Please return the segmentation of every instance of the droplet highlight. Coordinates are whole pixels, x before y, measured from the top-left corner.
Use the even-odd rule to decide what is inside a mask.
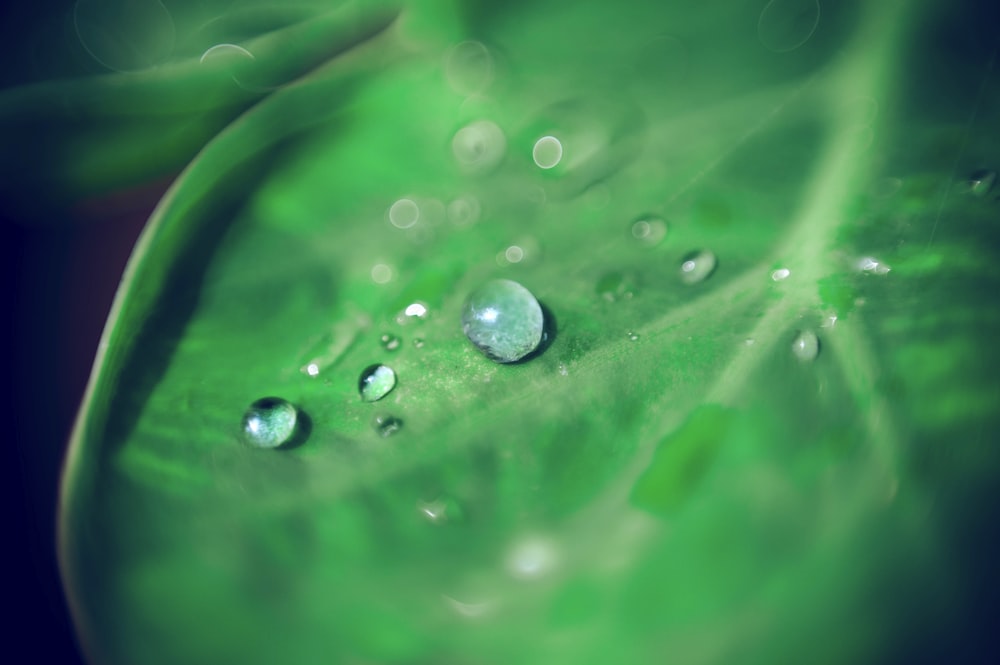
[[[396,374],[390,367],[380,364],[376,364],[368,367],[362,372],[359,381],[359,391],[363,400],[367,402],[375,402],[385,397],[396,386]]]
[[[497,279],[486,283],[471,293],[464,303],[462,314],[462,328],[467,338],[490,359],[500,363],[510,363],[521,359],[539,347],[543,335],[544,319],[540,304],[529,290],[513,280]]]
[[[792,353],[800,362],[811,362],[817,358],[820,348],[820,344],[819,339],[815,333],[809,330],[805,330],[799,332],[792,344]]]
[[[295,406],[282,398],[274,397],[265,397],[252,403],[244,415],[242,421],[242,428],[243,440],[248,444],[255,447],[268,449],[277,448],[289,442],[295,434],[298,422],[298,412]]]
[[[814,33],[820,20],[820,6],[818,0],[772,0],[763,9],[759,17],[757,29],[759,41],[767,49],[776,53],[784,53],[798,49],[806,43]]]
[[[680,267],[680,276],[683,283],[691,285],[704,281],[713,274],[716,269],[718,262],[715,254],[707,250],[700,250],[690,253],[684,256]]]

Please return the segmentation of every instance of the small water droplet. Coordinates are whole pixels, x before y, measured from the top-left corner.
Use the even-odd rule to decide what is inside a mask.
[[[535,164],[542,169],[551,169],[559,164],[563,156],[563,148],[561,142],[555,136],[543,136],[536,141],[533,148],[532,154]]]
[[[451,48],[446,56],[444,66],[446,79],[453,90],[462,95],[470,95],[481,92],[487,88],[492,81],[494,65],[492,56],[485,45],[477,41],[464,41]]]
[[[630,341],[637,341],[641,338],[639,334],[632,331],[628,331],[627,336]]]
[[[462,515],[461,507],[455,500],[449,497],[439,496],[431,500],[422,500],[417,502],[416,507],[418,514],[432,524],[439,525],[460,519]]]
[[[318,364],[314,362],[310,362],[305,368],[305,373],[312,377],[318,376],[320,369]]]
[[[780,268],[775,270],[771,274],[771,279],[774,281],[782,281],[788,278],[791,274],[789,269],[785,268]]]
[[[423,348],[423,347],[425,343],[423,339],[421,338],[414,338],[413,343],[414,347],[418,349]]]
[[[397,417],[387,414],[378,414],[372,420],[372,426],[376,433],[383,438],[389,437],[395,434],[401,430],[403,426],[403,421]]]
[[[392,268],[385,264],[380,263],[373,266],[371,272],[371,277],[374,282],[378,284],[385,284],[392,280],[393,274]]]
[[[402,198],[393,203],[388,212],[389,220],[392,225],[398,228],[403,229],[410,228],[418,221],[420,214],[419,207],[416,202],[408,198]]]
[[[596,292],[603,299],[609,302],[616,302],[622,300],[629,300],[633,298],[636,292],[635,279],[630,275],[620,271],[613,271],[606,274],[599,279],[596,285]]]
[[[832,328],[837,324],[838,316],[834,314],[831,314],[826,316],[821,324],[821,328]]]
[[[989,193],[993,187],[997,179],[997,172],[990,170],[982,169],[976,171],[970,176],[967,184],[969,192],[978,197],[982,197]]]
[[[452,142],[452,152],[461,169],[467,173],[478,174],[486,173],[497,167],[502,161],[506,152],[506,139],[504,133],[496,123],[486,120],[479,120],[462,127],[454,136]]]
[[[541,342],[544,326],[544,318],[540,305],[528,289],[516,282],[504,279],[497,279],[486,283],[471,293],[464,303],[462,315],[462,327],[467,338],[490,359],[502,363],[515,362],[535,350]]]
[[[562,376],[568,376],[569,372],[567,366],[564,364],[560,363],[558,366],[558,373]]]
[[[396,386],[396,374],[390,367],[380,364],[375,364],[368,367],[361,373],[359,381],[359,391],[363,400],[367,402],[375,402],[386,396]]]
[[[716,256],[711,251],[705,250],[699,250],[688,254],[682,259],[680,270],[682,282],[686,284],[694,284],[699,283],[705,280],[715,271],[718,262]]]
[[[265,397],[252,403],[243,416],[242,423],[243,440],[254,447],[265,448],[276,448],[290,441],[295,434],[298,421],[298,412],[295,406],[283,399],[275,397]]]
[[[803,362],[809,362],[814,360],[818,355],[820,348],[820,344],[819,339],[815,333],[809,330],[805,330],[799,332],[792,344],[792,351],[794,356],[799,360]]]
[[[759,40],[768,50],[778,53],[785,53],[799,48],[809,40],[817,28],[820,18],[820,8],[818,0],[772,0],[763,9],[760,15],[757,28]]]
[[[659,243],[665,236],[667,232],[667,226],[665,221],[655,216],[645,215],[634,221],[631,227],[631,233],[633,237],[644,245],[649,246],[653,246]]]
[[[389,351],[397,350],[401,344],[401,340],[398,336],[387,333],[381,336],[380,341],[382,347]]]

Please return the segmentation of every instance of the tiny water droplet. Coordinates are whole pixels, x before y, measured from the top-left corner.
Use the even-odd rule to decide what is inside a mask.
[[[378,414],[372,420],[372,427],[380,437],[386,438],[395,434],[401,430],[403,426],[403,422],[400,418],[387,414]]]
[[[631,228],[631,233],[634,238],[644,245],[649,246],[653,246],[659,243],[665,236],[667,232],[667,225],[665,221],[655,216],[647,215],[643,215],[632,223]]]
[[[533,147],[532,156],[535,163],[539,168],[546,169],[550,169],[558,165],[562,159],[563,155],[563,147],[561,142],[555,136],[543,136],[537,140]]]
[[[416,507],[418,514],[429,522],[436,525],[440,525],[450,521],[461,519],[462,513],[460,505],[452,498],[444,496],[440,496],[430,500],[422,500],[417,502]]]
[[[314,362],[310,362],[305,368],[305,373],[312,377],[318,376],[320,369],[318,364]]]
[[[416,301],[406,306],[403,311],[398,314],[396,318],[396,322],[402,325],[407,323],[412,320],[421,320],[426,318],[429,312],[428,306],[424,303],[420,301]]]
[[[462,327],[467,338],[490,359],[502,363],[515,362],[535,350],[541,342],[544,326],[544,318],[540,305],[528,289],[516,282],[504,279],[497,279],[486,283],[471,293],[464,303],[462,315]]]
[[[969,176],[968,185],[969,192],[978,197],[982,197],[989,193],[993,187],[997,179],[997,172],[990,170],[982,169],[976,171]]]
[[[478,120],[467,125],[457,131],[452,140],[452,152],[461,169],[467,173],[474,174],[482,174],[491,171],[501,163],[506,153],[506,138],[503,132],[496,123],[486,120]]]
[[[820,348],[820,343],[817,336],[814,332],[807,330],[799,332],[792,344],[792,350],[793,354],[799,361],[806,362],[813,361],[818,355]]]
[[[558,366],[558,373],[562,376],[568,376],[569,372],[567,366],[564,364],[560,363]]]
[[[635,296],[636,290],[635,282],[634,278],[630,275],[620,271],[613,271],[606,274],[599,279],[596,285],[596,292],[603,299],[609,302],[616,302],[622,300],[630,300]]]
[[[688,254],[682,259],[680,270],[681,280],[686,284],[694,284],[699,283],[707,279],[715,271],[718,262],[716,256],[711,251],[705,250],[699,250]]]
[[[265,397],[252,403],[243,416],[242,423],[243,440],[250,445],[261,448],[276,448],[290,441],[295,433],[298,420],[298,412],[295,406],[283,399],[275,397]]]
[[[359,381],[359,391],[363,400],[367,402],[374,402],[384,398],[396,385],[396,374],[390,367],[380,364],[375,364],[366,368],[361,374]]]
[[[380,341],[382,347],[389,351],[397,350],[401,344],[401,340],[398,336],[387,333],[381,336]]]
[[[639,334],[632,331],[628,331],[630,332],[627,332],[627,336],[630,341],[637,341],[641,338]]]
[[[421,338],[414,338],[413,343],[414,347],[418,349],[423,348],[423,347],[425,343],[423,339]]]
[[[782,281],[788,278],[791,274],[789,269],[785,268],[780,268],[775,270],[771,274],[771,279],[774,281]]]

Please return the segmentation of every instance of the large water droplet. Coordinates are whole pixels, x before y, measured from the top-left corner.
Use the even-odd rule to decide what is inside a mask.
[[[778,53],[788,52],[799,48],[809,40],[817,28],[820,18],[820,8],[818,0],[772,0],[762,9],[757,28],[760,41],[768,50]]]
[[[685,284],[695,284],[703,281],[709,277],[715,270],[717,266],[717,258],[711,251],[705,250],[699,250],[688,254],[683,258],[680,269],[681,279]]]
[[[969,177],[968,186],[970,192],[976,196],[982,197],[989,193],[993,187],[997,179],[997,172],[983,169],[975,172]]]
[[[815,333],[809,330],[799,331],[799,333],[792,344],[792,351],[794,356],[799,360],[803,362],[808,362],[812,361],[818,356],[820,345],[819,339]]]
[[[372,427],[380,437],[386,438],[395,434],[401,430],[403,426],[403,420],[389,414],[378,414],[372,420]]]
[[[283,399],[275,397],[265,397],[252,403],[244,415],[242,421],[243,440],[250,445],[261,448],[276,448],[290,441],[295,434],[298,421],[298,412],[295,406]]]
[[[359,391],[363,400],[369,402],[375,402],[386,396],[396,386],[396,376],[394,371],[386,365],[377,364],[367,367],[362,373],[359,380]]]
[[[467,125],[457,132],[452,141],[452,152],[459,165],[464,172],[479,174],[489,172],[499,165],[506,153],[506,139],[502,130],[493,122],[486,120],[478,120]]]
[[[474,345],[490,358],[502,364],[517,361],[536,349],[542,340],[544,318],[540,305],[528,289],[515,281],[499,279],[488,282],[471,293],[463,305],[462,324],[464,333]]]

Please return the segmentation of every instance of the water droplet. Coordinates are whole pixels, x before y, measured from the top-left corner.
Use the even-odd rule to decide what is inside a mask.
[[[373,281],[378,284],[385,284],[392,280],[393,274],[392,268],[385,264],[380,263],[374,265],[371,271],[371,276]]]
[[[561,376],[568,376],[569,372],[567,366],[564,364],[560,363],[558,366],[558,371]]]
[[[488,282],[471,293],[464,303],[462,317],[463,330],[468,339],[488,357],[500,363],[507,363],[517,361],[536,349],[541,342],[544,325],[544,318],[540,305],[528,289],[516,282],[504,279],[496,279]]]
[[[363,400],[367,402],[375,402],[386,396],[396,386],[396,373],[387,365],[376,364],[368,367],[362,372],[359,381],[359,391]]]
[[[632,236],[643,244],[649,246],[653,246],[659,243],[665,236],[667,232],[667,226],[665,221],[655,216],[644,215],[633,222],[631,229]]]
[[[688,254],[683,258],[680,269],[681,279],[685,284],[695,284],[706,280],[715,270],[717,266],[717,258],[711,251],[705,250],[699,250]]]
[[[990,170],[981,169],[976,171],[969,177],[968,184],[969,191],[975,196],[982,197],[989,193],[993,187],[997,179],[997,172]]]
[[[417,203],[408,198],[402,198],[393,203],[389,210],[389,220],[393,226],[402,229],[411,228],[418,220],[420,215],[420,211]]]
[[[478,120],[467,125],[458,131],[452,139],[452,151],[455,158],[462,170],[468,173],[482,174],[491,171],[501,163],[506,151],[506,139],[503,132],[497,124],[487,120]]]
[[[505,250],[504,255],[506,260],[511,263],[519,263],[524,257],[524,251],[520,246],[512,245]]]
[[[83,48],[101,65],[113,71],[138,71],[163,63],[170,55],[174,48],[176,32],[172,16],[160,0],[78,0],[73,10],[73,21],[76,34]]]
[[[401,340],[398,336],[387,333],[381,336],[380,341],[383,348],[389,351],[397,350],[401,344]]]
[[[620,271],[613,271],[606,274],[599,279],[596,286],[596,292],[600,297],[609,302],[616,302],[622,300],[630,300],[635,296],[636,288],[634,278],[630,275]]]
[[[457,226],[465,226],[473,223],[478,220],[480,213],[480,205],[478,199],[472,196],[462,196],[448,203],[447,212],[448,219]]]
[[[463,41],[450,49],[445,59],[445,76],[450,86],[458,93],[466,96],[481,92],[489,86],[493,78],[493,58],[485,45],[477,41]]]
[[[403,421],[397,417],[387,414],[378,414],[372,420],[372,427],[380,437],[386,438],[395,434],[401,430],[403,426]]]
[[[760,15],[757,28],[759,39],[763,46],[772,52],[783,53],[797,49],[806,43],[814,33],[820,20],[820,7],[817,0],[772,0],[763,9]]]
[[[637,333],[632,331],[628,331],[627,336],[630,341],[637,341],[640,339],[640,335]]]
[[[790,270],[786,268],[780,268],[775,270],[771,274],[771,279],[774,281],[782,281],[786,279],[790,276]]]
[[[290,441],[295,433],[298,420],[298,412],[295,406],[283,399],[275,397],[266,397],[253,402],[243,416],[242,423],[243,440],[250,445],[261,448],[276,448]]]
[[[313,362],[306,365],[305,371],[309,376],[313,377],[318,376],[320,370],[318,363]]]
[[[833,328],[836,324],[839,317],[835,314],[832,314],[825,316],[821,325],[822,328]]]
[[[860,271],[869,274],[884,275],[888,273],[891,269],[889,265],[871,256],[866,256],[859,259],[856,263],[856,268]]]
[[[563,148],[561,143],[555,136],[543,136],[537,140],[533,148],[532,157],[537,166],[543,169],[550,169],[558,165],[562,158],[563,154]]]
[[[423,347],[425,343],[423,339],[421,338],[414,338],[413,343],[414,347],[418,349],[423,348]]]
[[[803,362],[809,362],[814,360],[818,355],[820,348],[820,343],[817,336],[814,332],[807,330],[799,332],[792,344],[792,351],[794,356],[799,360]]]

